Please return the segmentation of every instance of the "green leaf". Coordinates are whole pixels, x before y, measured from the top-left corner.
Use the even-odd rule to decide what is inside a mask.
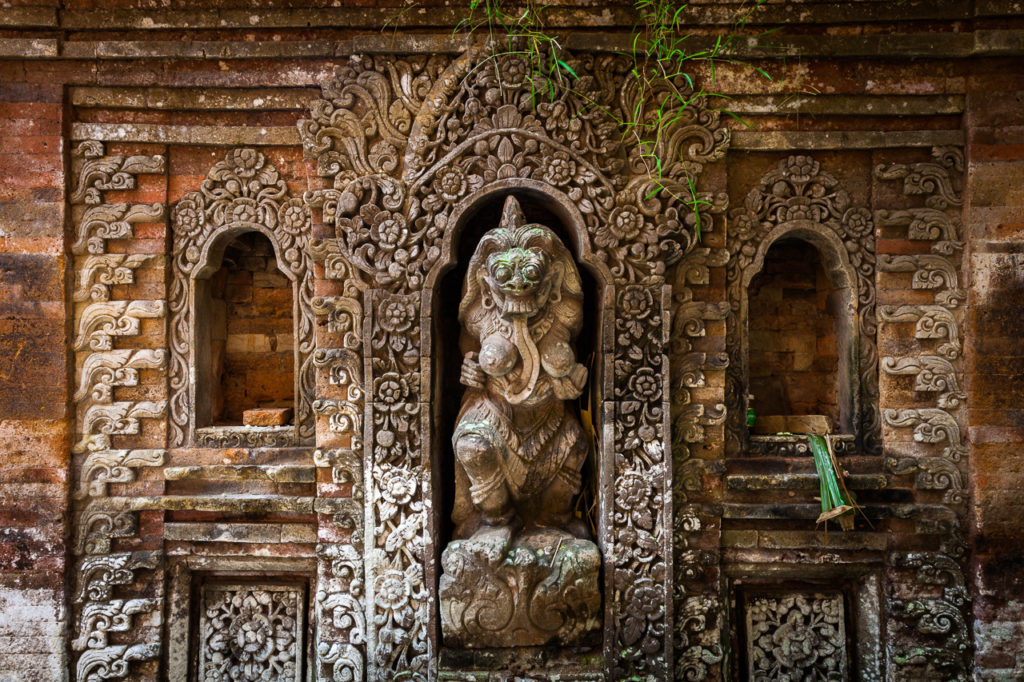
[[[564,61],[559,59],[557,62],[561,67],[575,78],[578,78],[578,76],[572,68]]]

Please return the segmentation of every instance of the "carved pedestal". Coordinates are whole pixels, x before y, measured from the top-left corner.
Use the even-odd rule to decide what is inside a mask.
[[[470,539],[452,541],[442,554],[443,574],[440,581],[441,618],[444,641],[447,646],[467,648],[494,648],[518,646],[539,646],[554,641],[566,646],[583,643],[587,634],[599,628],[601,602],[597,579],[601,561],[596,544],[557,530],[545,529],[525,532],[511,540],[507,531],[496,530],[479,532]]]

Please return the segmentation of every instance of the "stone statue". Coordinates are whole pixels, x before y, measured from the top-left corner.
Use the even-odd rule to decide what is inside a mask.
[[[442,622],[447,645],[474,647],[541,645],[555,639],[571,645],[599,625],[600,597],[596,580],[601,558],[584,521],[573,516],[573,503],[582,485],[580,472],[591,446],[570,402],[582,395],[588,371],[578,362],[572,344],[582,325],[582,291],[579,273],[568,249],[550,229],[538,224],[527,224],[516,199],[507,198],[500,226],[484,234],[469,264],[458,318],[463,328],[461,382],[467,387],[453,436],[457,467],[455,518],[457,539],[444,550],[441,584]]]

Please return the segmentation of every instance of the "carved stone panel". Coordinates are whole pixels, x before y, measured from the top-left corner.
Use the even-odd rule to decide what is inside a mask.
[[[849,680],[844,601],[843,594],[838,592],[818,593],[747,594],[743,604],[746,633],[747,679],[753,682],[767,682],[779,680]]]
[[[300,682],[303,678],[304,662],[305,590],[298,586],[264,585],[208,584],[202,588],[197,653],[198,679],[202,682],[254,682],[260,680],[274,680],[282,682]]]

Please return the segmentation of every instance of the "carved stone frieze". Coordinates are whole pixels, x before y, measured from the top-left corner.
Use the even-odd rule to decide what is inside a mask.
[[[925,392],[939,392],[937,406],[944,409],[957,409],[966,398],[965,392],[961,389],[956,368],[944,357],[932,355],[920,355],[913,357],[899,358],[883,357],[881,367],[884,372],[894,375],[910,375],[915,377],[914,390]]]
[[[132,402],[126,401],[107,404],[94,404],[87,409],[79,420],[80,438],[71,452],[81,454],[89,450],[89,437],[94,434],[115,435],[130,435],[140,433],[140,418],[162,418],[166,412],[166,401],[142,401]]]
[[[102,203],[102,191],[113,190],[129,190],[135,188],[135,176],[139,174],[157,174],[166,172],[166,159],[162,156],[137,155],[126,157],[117,155],[105,156],[102,141],[88,140],[77,145],[72,152],[72,169],[73,181],[69,201],[73,204],[83,204],[96,205]]]
[[[915,487],[920,490],[935,490],[946,491],[942,499],[944,503],[958,505],[967,502],[967,494],[961,472],[955,463],[942,457],[908,457],[906,458],[888,458],[887,463],[887,468],[893,475],[903,475],[916,473],[915,482]]]
[[[303,640],[305,616],[305,590],[297,586],[273,585],[242,585],[208,584],[203,587],[199,618],[198,679],[204,682],[222,681],[245,682],[260,680],[277,680],[281,682],[300,682],[303,678],[305,651]]]
[[[879,164],[874,171],[875,177],[881,180],[903,180],[903,192],[907,195],[926,195],[925,203],[930,208],[942,210],[952,207],[960,207],[963,203],[961,194],[963,185],[964,153],[962,149],[957,147],[937,147],[932,150],[933,162],[902,164]]]
[[[936,350],[939,355],[951,361],[959,359],[962,348],[959,332],[959,326],[951,310],[943,305],[904,305],[898,306],[886,305],[879,308],[879,317],[881,321],[890,323],[915,321],[915,338],[920,339],[948,339],[945,343],[938,346]]]
[[[79,656],[76,671],[76,679],[86,682],[99,682],[127,677],[130,671],[130,663],[134,661],[143,661],[156,659],[159,655],[160,649],[160,643],[146,643],[130,645],[112,645],[99,649],[88,649]]]
[[[134,270],[157,257],[147,254],[102,254],[87,256],[82,265],[77,268],[76,277],[76,288],[72,298],[76,302],[95,301],[93,302],[110,301],[110,286],[115,285],[134,284]]]
[[[281,446],[311,441],[314,431],[312,404],[315,389],[311,355],[315,346],[312,304],[313,277],[312,261],[308,251],[311,227],[309,208],[300,199],[290,197],[286,183],[261,152],[248,148],[231,149],[208,173],[199,190],[185,195],[173,208],[173,279],[169,299],[171,314],[170,346],[171,350],[170,421],[172,446],[190,442],[215,447],[248,446]],[[267,237],[273,246],[280,268],[291,281],[297,314],[294,324],[296,367],[295,435],[254,431],[248,434],[237,428],[229,433],[212,428],[199,433],[195,422],[196,386],[188,379],[195,376],[196,278],[209,275],[211,249],[246,231],[256,231]]]
[[[362,307],[359,301],[351,297],[317,297],[311,300],[313,314],[326,316],[328,332],[343,335],[344,339],[344,347],[350,349],[358,349],[362,338],[361,324],[362,320]]]
[[[167,355],[166,350],[136,349],[120,349],[90,353],[86,358],[79,371],[78,387],[73,398],[81,412],[94,404],[107,404],[112,402],[114,387],[138,386],[139,377],[138,372],[142,369],[161,369],[165,367]]]
[[[341,511],[334,515],[332,532],[342,531],[348,534],[348,542],[318,543],[316,552],[319,561],[315,605],[318,638],[315,649],[318,678],[335,682],[365,680],[367,631],[366,620],[363,544],[363,468],[361,460],[353,450],[317,450],[314,454],[314,463],[319,467],[332,467],[332,478],[335,483],[352,485],[351,497]]]
[[[71,248],[73,254],[80,255],[90,254],[101,256],[106,254],[106,241],[110,239],[122,239],[131,237],[133,233],[132,224],[142,222],[157,222],[165,219],[165,208],[163,204],[140,205],[119,203],[117,204],[101,204],[85,208],[77,221],[77,239]]]
[[[779,162],[777,168],[770,170],[748,194],[742,207],[731,211],[727,241],[730,258],[727,268],[727,289],[732,313],[727,328],[727,344],[731,358],[726,391],[729,414],[727,425],[727,453],[737,455],[748,446],[743,422],[748,381],[746,324],[748,318],[746,289],[753,273],[759,270],[770,244],[785,236],[796,236],[813,244],[822,252],[823,261],[835,288],[839,282],[852,289],[851,309],[856,311],[857,319],[850,322],[857,335],[855,346],[858,352],[849,373],[859,375],[859,386],[850,386],[851,395],[859,395],[859,414],[851,415],[853,427],[867,452],[877,452],[881,449],[878,399],[875,300],[875,246],[874,223],[870,211],[854,206],[837,178],[821,169],[820,162],[808,155],[793,155]]]
[[[74,546],[76,555],[100,555],[109,554],[111,550],[111,542],[113,538],[132,537],[138,530],[138,523],[136,515],[130,512],[122,512],[99,509],[87,508],[78,515],[76,522],[76,538]]]
[[[934,242],[931,248],[934,253],[947,256],[952,256],[963,249],[962,233],[963,227],[959,218],[945,211],[933,208],[915,208],[894,211],[880,210],[875,212],[875,222],[882,226],[907,226],[907,239]]]
[[[83,463],[79,476],[79,488],[75,499],[106,496],[106,485],[110,483],[120,483],[134,480],[133,468],[161,466],[165,463],[166,451],[158,449],[141,449],[137,450],[101,450],[88,453]]]
[[[132,626],[133,620],[131,616],[142,613],[149,613],[159,609],[159,601],[155,599],[134,599],[126,600],[117,599],[104,602],[90,602],[83,607],[81,615],[80,636],[72,642],[72,650],[79,651],[90,649],[105,649],[108,645],[108,632],[128,632]]]
[[[74,350],[80,351],[89,349],[99,351],[113,349],[112,336],[131,336],[140,334],[141,319],[164,317],[166,306],[161,300],[134,300],[132,301],[101,301],[88,304],[79,316],[77,332],[73,346]]]
[[[881,272],[912,272],[911,285],[912,289],[923,289],[938,290],[935,295],[935,303],[950,308],[957,307],[966,300],[966,293],[960,286],[956,266],[945,256],[932,254],[898,255],[885,254],[879,257],[878,266]]]
[[[760,682],[784,679],[819,680],[850,680],[848,668],[849,655],[846,649],[845,607],[842,593],[828,593],[797,593],[748,596],[744,605],[748,645],[747,660],[749,679]]]
[[[914,389],[925,394],[911,406],[885,409],[883,421],[893,428],[912,428],[915,442],[943,447],[939,456],[893,457],[886,461],[889,472],[896,476],[914,474],[914,489],[926,491],[943,491],[942,502],[953,507],[949,512],[953,520],[937,522],[928,532],[940,534],[939,551],[892,553],[888,562],[911,587],[891,588],[886,610],[904,627],[893,625],[888,656],[907,678],[968,680],[971,666],[969,626],[970,597],[965,586],[963,563],[967,545],[959,526],[969,497],[959,463],[967,454],[959,421],[966,398],[958,377],[962,370],[961,324],[966,293],[961,287],[962,220],[959,214],[964,165],[963,151],[958,148],[937,148],[932,151],[933,162],[878,165],[874,176],[881,180],[903,180],[903,193],[917,202],[922,195],[925,206],[875,213],[880,223],[887,226],[907,226],[907,239],[933,241],[932,254],[888,255],[878,260],[880,272],[912,273],[911,288],[936,291],[934,305],[883,306],[879,315],[884,324],[914,323],[914,336],[926,344],[939,340],[937,347],[909,351],[905,357],[884,358],[883,371],[892,374],[908,374],[915,377]],[[934,407],[921,405],[936,392]]]
[[[941,454],[948,459],[957,462],[968,452],[962,441],[960,427],[955,418],[946,410],[934,408],[921,408],[900,410],[890,409],[885,410],[883,417],[886,424],[895,427],[909,427],[914,429],[914,440],[921,443],[934,444],[949,442]]]

